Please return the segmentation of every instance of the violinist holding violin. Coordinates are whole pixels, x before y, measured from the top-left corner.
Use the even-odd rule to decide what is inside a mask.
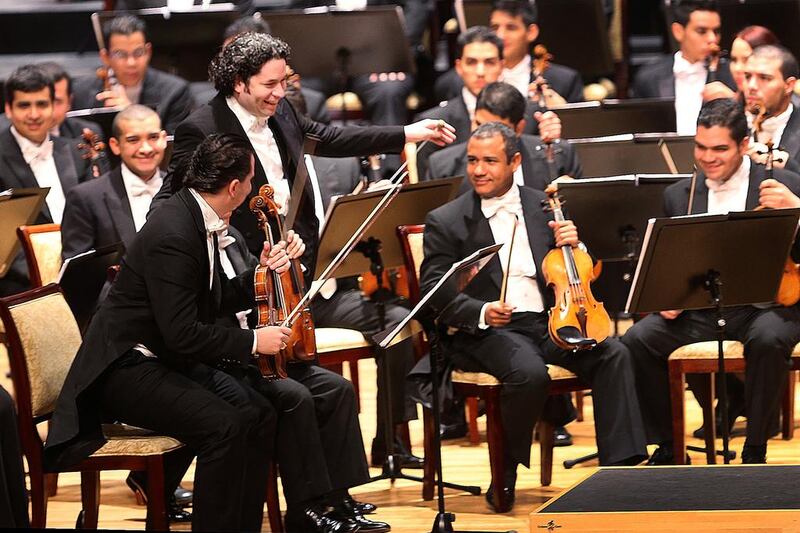
[[[553,293],[545,284],[542,267],[547,252],[556,247],[576,247],[579,243],[577,229],[569,219],[558,222],[542,211],[543,192],[514,184],[514,172],[520,164],[519,141],[514,131],[505,125],[493,122],[481,125],[472,134],[467,146],[467,174],[474,189],[430,213],[426,220],[424,239],[425,258],[421,268],[421,291],[428,291],[454,262],[485,246],[514,241],[511,253],[505,248],[481,271],[463,293],[443,294],[431,304],[441,324],[456,332],[443,338],[443,349],[458,369],[490,373],[502,382],[501,411],[508,444],[504,480],[493,479],[487,499],[494,510],[505,513],[510,508],[498,508],[494,500],[494,490],[504,490],[512,506],[518,463],[529,467],[533,428],[544,407],[549,379],[545,363],[557,364],[574,372],[593,386],[600,464],[635,464],[646,457],[646,444],[635,391],[632,362],[625,346],[613,339],[597,342],[594,348],[574,352],[557,346],[549,336],[547,309],[554,305]]]
[[[751,161],[747,156],[749,145],[748,127],[742,108],[734,100],[718,99],[703,104],[698,120],[694,154],[698,170],[693,189],[689,179],[668,187],[664,194],[665,213],[669,216],[710,213],[715,214],[754,209],[759,206],[770,208],[792,207],[800,204],[800,175],[781,169],[774,169],[772,179],[764,166]],[[744,413],[747,418],[747,435],[741,455],[743,463],[765,463],[771,422],[777,417],[783,390],[786,383],[792,349],[800,339],[800,310],[797,305],[777,306],[769,307],[740,306],[725,308],[726,334],[729,339],[743,342],[746,363]],[[716,338],[716,316],[713,310],[686,311],[672,310],[650,315],[633,325],[622,338],[634,357],[640,401],[650,443],[660,445],[647,464],[660,465],[674,463],[667,367],[667,357],[681,345]],[[800,247],[796,241],[791,254],[795,262],[800,256]]]

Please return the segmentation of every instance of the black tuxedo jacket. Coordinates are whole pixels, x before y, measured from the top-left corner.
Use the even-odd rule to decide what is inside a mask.
[[[404,129],[399,126],[362,128],[326,126],[299,115],[284,98],[279,104],[273,117],[269,118],[269,125],[275,136],[281,155],[284,174],[292,187],[299,163],[305,167],[301,154],[305,137],[310,136],[320,139],[316,149],[316,155],[337,157],[401,151],[405,141]],[[235,133],[247,139],[245,132],[223,96],[218,95],[206,105],[193,112],[177,129],[170,167],[161,190],[154,199],[153,208],[180,187],[180,183],[173,183],[175,171],[184,159],[190,156],[201,142],[211,133]],[[313,191],[310,182],[306,182],[303,197],[294,228],[304,240],[307,248],[302,262],[312,276],[316,256],[319,222],[314,214]],[[232,215],[231,222],[244,236],[250,250],[259,254],[263,244],[263,235],[258,228],[256,219],[249,210],[247,200]],[[261,186],[268,183],[265,171],[256,156],[252,195],[256,194]]]
[[[224,357],[245,362],[249,360],[253,343],[253,332],[214,324],[218,316],[250,308],[254,305],[251,269],[231,280],[209,264],[206,233],[201,211],[189,190],[184,189],[166,202],[153,214],[134,240],[121,263],[121,267],[109,294],[94,317],[69,372],[57,404],[46,446],[46,460],[51,467],[72,464],[103,445],[100,423],[102,416],[93,385],[118,358],[140,343],[156,354],[160,362],[180,372],[197,361],[214,366]],[[209,289],[209,275],[215,273],[213,286]]]
[[[544,75],[551,87],[569,103],[580,102],[584,101],[583,90],[583,81],[579,73],[573,69],[562,65],[551,63]],[[463,86],[463,82],[453,67],[437,79],[433,92],[438,100],[448,100],[459,95]]]
[[[27,188],[39,186],[29,165],[25,162],[20,148],[8,126],[0,132],[0,191],[12,188]],[[77,140],[68,138],[53,137],[53,156],[65,197],[78,184],[91,178],[88,161],[82,158],[77,146]],[[27,265],[21,250],[16,257],[9,271],[4,278],[0,278],[0,295],[12,294],[30,288]],[[45,203],[34,224],[53,223],[49,209]]]
[[[174,133],[179,123],[188,116],[193,107],[193,101],[188,82],[174,75],[149,67],[144,77],[139,104],[154,106],[161,120],[162,128],[170,134]],[[72,108],[77,109],[86,109],[103,107],[103,102],[97,100],[96,95],[103,90],[103,82],[95,76],[88,76],[75,79],[73,87],[73,97]]]
[[[786,167],[792,170],[800,167],[800,107],[793,98],[792,105],[794,108],[787,124],[781,137],[780,147],[779,148],[788,152],[789,158]]]
[[[434,107],[419,114],[414,120],[428,119],[443,120],[455,128],[456,143],[466,142],[469,138],[471,133],[471,122],[467,108],[460,92],[457,96],[445,102],[440,103],[438,107]],[[419,175],[425,177],[428,167],[428,161],[432,154],[441,149],[433,143],[429,143],[417,152],[417,163]],[[538,123],[532,115],[539,109],[537,105],[528,101],[525,113],[526,124],[523,134],[538,135]]]
[[[421,290],[423,294],[431,290],[453,263],[466,257],[477,250],[495,243],[488,220],[482,213],[480,198],[473,192],[469,192],[431,212],[426,217],[424,237],[424,260],[421,266]],[[477,275],[463,292],[441,292],[431,301],[431,307],[441,323],[465,333],[473,335],[480,333],[478,326],[480,311],[484,304],[498,299],[503,275],[499,258],[497,254]],[[526,187],[519,187],[524,218],[537,273],[542,273],[541,264],[546,254],[555,244],[552,230],[546,224],[553,217],[541,209],[541,201],[547,198],[543,192]],[[547,309],[553,305],[552,291],[547,289],[541,275],[537,275],[537,282]]]
[[[664,207],[666,216],[681,216],[687,214],[689,194],[691,181],[687,179],[676,183],[665,189],[664,196]],[[751,163],[751,168],[749,176],[749,183],[745,209],[751,210],[759,206],[759,186],[761,182],[767,179],[765,165]],[[705,176],[702,172],[698,172],[691,214],[702,214],[708,212],[708,194],[709,190],[705,183]],[[800,196],[800,175],[784,169],[774,169],[773,177],[788,187],[795,195]],[[800,259],[800,233],[793,247],[792,256],[796,261]]]
[[[61,228],[62,246],[62,255],[65,259],[93,249],[122,242],[127,250],[136,233],[131,209],[120,168],[117,168],[99,178],[76,186],[66,196],[66,204]]]
[[[520,139],[523,178],[526,186],[539,190],[544,190],[551,180],[546,158],[542,146],[541,140],[538,136],[522,135]],[[469,181],[466,177],[467,159],[467,143],[460,144],[447,147],[434,153],[429,160],[426,180],[443,178],[455,176],[466,176],[461,186],[461,192],[472,190]],[[577,178],[583,177],[583,172],[575,151],[568,141],[561,141],[555,144],[555,165],[557,169],[557,177],[564,174]]]
[[[635,77],[631,88],[632,96],[636,98],[675,97],[675,79],[673,71],[674,55],[667,55],[653,61],[641,67]],[[730,72],[729,63],[726,59],[721,58],[717,71],[717,80],[723,83],[736,92],[737,87]]]

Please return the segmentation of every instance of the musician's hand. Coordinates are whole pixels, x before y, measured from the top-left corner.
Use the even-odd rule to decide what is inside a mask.
[[[486,305],[484,315],[484,322],[491,327],[501,327],[506,325],[510,322],[512,313],[515,307],[511,306],[506,303],[495,301]]]
[[[539,128],[539,135],[544,142],[552,142],[561,138],[561,123],[560,119],[556,113],[552,111],[548,111],[544,113],[538,111],[534,113],[534,118],[537,120]]]
[[[549,184],[546,187],[544,192],[548,194],[553,194],[557,192],[559,183],[569,182],[576,179],[568,175],[561,175],[554,180]]]
[[[579,243],[578,233],[577,228],[571,220],[565,220],[560,222],[553,221],[549,221],[548,225],[553,229],[555,238],[555,243],[557,247],[568,245],[573,247],[577,247]]]
[[[403,127],[406,138],[406,142],[418,142],[428,140],[439,146],[445,146],[452,143],[456,140],[455,132],[455,128],[442,120],[425,119]]]
[[[291,329],[280,326],[269,326],[260,328],[254,330],[256,335],[256,351],[258,354],[271,355],[277,354],[281,349],[285,348],[291,334]]]
[[[306,247],[301,237],[293,230],[289,230],[287,234],[287,246],[286,251],[288,255],[289,259],[297,259],[301,257],[305,251]]]
[[[382,179],[370,183],[367,187],[367,191],[375,191],[388,189],[392,186],[392,182],[387,179]]]
[[[103,101],[105,107],[126,107],[132,104],[127,95],[127,94],[122,86],[118,86],[117,88],[111,90],[99,92],[96,96],[97,101]]]
[[[661,311],[659,314],[664,318],[668,320],[672,320],[678,317],[682,312],[682,310],[667,310],[665,311]]]
[[[715,81],[705,85],[702,94],[703,101],[707,102],[712,100],[724,98],[729,99],[736,99],[736,92],[720,81]]]
[[[545,99],[545,103],[548,108],[556,108],[567,104],[567,100],[554,90],[546,83],[541,83],[541,89]],[[529,98],[534,101],[538,101],[539,98],[538,91],[539,82],[535,81],[529,84],[528,93]]]
[[[746,154],[753,162],[764,165],[767,163],[768,148],[766,144],[759,142],[751,142],[747,151]],[[784,168],[789,158],[789,154],[785,151],[773,148],[773,168]]]
[[[759,190],[759,202],[761,206],[775,209],[800,207],[800,199],[784,184],[774,179],[768,179],[760,183]]]
[[[269,268],[275,272],[282,273],[289,269],[290,266],[289,257],[286,251],[286,241],[279,241],[274,247],[270,248],[269,244],[265,241],[260,258],[260,264]]]

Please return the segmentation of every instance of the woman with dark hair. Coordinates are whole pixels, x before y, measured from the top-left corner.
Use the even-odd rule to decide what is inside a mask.
[[[20,446],[18,439],[16,416],[13,400],[6,390],[0,387],[0,528],[29,528],[29,523],[27,507],[27,499]]]
[[[752,25],[744,28],[737,33],[731,45],[729,68],[738,89],[736,93],[723,83],[710,83],[704,91],[704,100],[708,101],[720,98],[733,98],[743,103],[742,98],[745,82],[744,70],[748,59],[756,47],[769,44],[773,45],[780,44],[778,39],[772,31],[765,27],[756,25]]]

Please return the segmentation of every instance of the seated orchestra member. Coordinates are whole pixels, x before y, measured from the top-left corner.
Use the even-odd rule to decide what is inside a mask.
[[[0,527],[7,529],[29,529],[28,505],[21,448],[18,436],[18,428],[14,400],[2,386],[0,386]]]
[[[459,369],[490,373],[502,382],[501,409],[506,437],[506,471],[501,484],[513,503],[517,464],[529,465],[533,430],[547,397],[548,376],[546,362],[565,367],[592,385],[600,465],[635,464],[646,458],[646,442],[635,392],[633,364],[626,347],[615,339],[606,340],[593,349],[574,353],[557,347],[548,336],[547,309],[553,305],[553,293],[545,285],[541,272],[543,256],[556,245],[579,245],[577,230],[571,221],[556,223],[542,211],[543,192],[516,185],[513,174],[520,164],[519,141],[514,131],[500,123],[487,123],[474,130],[467,146],[467,173],[474,190],[429,213],[425,223],[424,244],[425,257],[421,269],[421,291],[430,290],[453,263],[488,245],[509,241],[516,215],[521,214],[511,261],[507,303],[498,302],[501,280],[507,260],[503,251],[479,273],[462,294],[442,294],[431,303],[441,325],[455,329],[456,333],[443,339],[443,349]],[[486,498],[494,508],[493,492],[491,488]]]
[[[695,160],[700,171],[697,176],[691,213],[717,214],[752,209],[760,204],[771,209],[799,205],[800,176],[786,170],[774,169],[774,179],[767,179],[765,166],[751,162],[747,155],[749,141],[747,123],[741,107],[730,99],[715,99],[703,105],[698,119],[695,140]],[[725,308],[727,338],[743,342],[746,362],[745,383],[745,413],[748,420],[746,438],[741,456],[743,463],[765,463],[771,423],[777,415],[788,372],[791,352],[800,337],[800,312],[797,307],[768,307],[739,306]],[[647,464],[671,464],[674,460],[667,369],[667,358],[679,346],[693,342],[716,339],[716,319],[714,310],[687,311],[673,310],[650,315],[633,325],[621,339],[630,350],[636,363],[637,385],[649,442],[660,445]],[[689,211],[689,183],[681,182],[667,188],[663,197],[667,216],[687,215]]]
[[[161,119],[163,128],[171,134],[192,109],[193,103],[188,83],[180,78],[149,66],[153,51],[151,43],[147,41],[146,28],[142,20],[130,14],[118,16],[103,25],[104,48],[100,50],[100,58],[109,72],[110,89],[106,89],[104,81],[96,76],[77,78],[74,83],[73,106],[78,109],[125,106],[135,103],[154,106]]]
[[[185,187],[155,212],[133,240],[109,294],[94,317],[68,375],[54,413],[45,449],[46,468],[70,465],[92,453],[104,443],[100,422],[117,421],[173,437],[188,445],[176,453],[197,455],[192,530],[261,531],[268,465],[273,453],[277,416],[269,401],[244,384],[214,368],[223,358],[248,363],[254,354],[273,355],[286,343],[290,330],[276,326],[250,331],[214,324],[218,315],[253,307],[253,269],[231,280],[220,272],[217,243],[226,218],[250,193],[254,168],[254,152],[244,140],[234,135],[215,135],[202,142],[191,159],[184,180]],[[277,271],[287,270],[289,264],[284,242],[271,249],[265,243],[259,263]],[[167,485],[180,479],[184,470],[167,467]],[[237,395],[226,394],[231,389],[238,391]],[[246,398],[239,404],[232,400]]]
[[[0,192],[11,188],[50,187],[44,205],[34,224],[61,223],[65,204],[65,195],[75,186],[91,177],[88,161],[83,159],[74,139],[49,136],[49,130],[52,124],[54,90],[51,78],[38,66],[26,65],[15,70],[5,81],[5,114],[11,124],[0,132]],[[30,285],[26,263],[20,250],[6,276],[0,280],[0,295],[7,295],[26,290]]]
[[[72,79],[63,67],[55,62],[50,61],[37,64],[41,69],[52,78],[54,87],[53,124],[49,133],[53,137],[61,136],[71,138],[80,139],[86,128],[102,139],[103,134],[98,124],[94,122],[76,117],[66,117],[67,113],[72,109],[73,94],[72,87]]]
[[[721,82],[715,81],[707,84],[703,92],[703,99],[706,101],[717,98],[736,98],[744,103],[744,95],[746,91],[745,70],[748,59],[756,47],[767,44],[774,45],[780,44],[778,39],[771,30],[762,26],[752,25],[746,27],[737,33],[731,45],[729,69],[736,86],[736,90]]]
[[[534,81],[531,48],[539,36],[538,13],[535,3],[525,0],[501,0],[494,2],[488,23],[491,28],[503,42],[503,54],[504,66],[500,79],[518,89],[525,98],[529,97],[530,84]],[[571,68],[551,62],[543,74],[548,86],[547,96],[551,104],[583,101],[583,82],[579,73]],[[463,84],[451,69],[436,81],[436,94],[442,100],[447,100],[457,95]]]
[[[677,123],[677,133],[684,135],[694,134],[698,112],[702,104],[705,87],[709,81],[721,81],[734,91],[736,86],[730,74],[727,61],[723,58],[718,59],[714,80],[707,63],[713,49],[719,47],[721,22],[718,6],[716,0],[675,0],[671,7],[671,13],[674,21],[671,26],[672,35],[679,44],[680,48],[673,56],[665,56],[641,68],[635,76],[632,87],[632,95],[638,98],[674,97]]]
[[[120,166],[98,178],[75,187],[67,194],[62,225],[62,257],[66,259],[87,251],[121,242],[127,249],[131,244],[135,235],[144,225],[152,199],[161,187],[162,180],[159,168],[167,145],[166,132],[162,129],[159,115],[149,107],[134,104],[121,111],[115,118],[113,124],[113,136],[108,142],[110,150],[122,160]]]
[[[486,85],[498,81],[502,72],[504,55],[503,41],[486,26],[475,26],[458,36],[455,69],[463,84],[458,95],[434,108],[421,113],[417,118],[439,119],[444,120],[455,128],[457,143],[465,142],[469,137],[473,122],[478,94]],[[540,113],[536,104],[528,101],[524,115],[526,119],[524,133],[540,135],[544,140],[552,141],[561,137],[561,123],[557,115],[551,111]],[[428,159],[438,148],[429,144],[418,151],[417,158],[419,176],[426,176]]]
[[[520,140],[521,163],[515,176],[515,183],[543,191],[550,182],[550,175],[542,140],[539,136],[523,134],[527,122],[525,116],[526,100],[514,87],[504,82],[495,82],[488,85],[478,94],[473,123],[473,130],[483,124],[489,122],[500,122],[513,129]],[[467,160],[467,143],[460,143],[438,151],[430,157],[426,179],[436,179],[466,174]],[[567,141],[555,140],[555,176],[567,175],[576,178],[581,178],[583,173],[574,149]],[[467,179],[462,184],[462,192],[472,189]]]

